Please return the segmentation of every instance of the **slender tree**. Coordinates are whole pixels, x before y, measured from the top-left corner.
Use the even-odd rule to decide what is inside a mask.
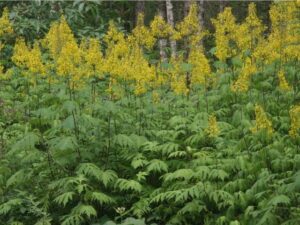
[[[191,1],[189,0],[185,0],[184,3],[184,16],[187,16],[188,15],[191,3]]]
[[[167,40],[162,38],[162,39],[159,40],[159,47],[160,53],[160,57],[163,62],[166,61],[167,57],[165,49],[167,45]],[[164,20],[166,17],[166,10],[164,2],[159,2],[158,5],[158,15],[160,15]]]
[[[201,30],[204,31],[205,27],[204,26],[204,0],[200,0],[198,6],[198,18]],[[202,45],[203,45],[203,40],[201,39],[199,44]]]
[[[145,11],[145,1],[139,0],[136,2],[135,13],[136,18],[135,22],[137,25],[138,15],[141,13],[143,13],[144,15]]]
[[[219,0],[219,12],[222,12],[224,10],[225,6],[225,1],[223,0]]]
[[[174,21],[173,6],[173,2],[172,4],[171,0],[166,0],[166,5],[167,19],[168,23],[173,27],[174,27]],[[176,41],[174,40],[170,40],[171,53],[174,58],[176,55],[176,50],[177,46],[176,45]]]
[[[199,23],[201,27],[202,30],[204,30],[204,0],[200,0],[198,5],[199,5],[198,9],[199,7],[198,13]]]

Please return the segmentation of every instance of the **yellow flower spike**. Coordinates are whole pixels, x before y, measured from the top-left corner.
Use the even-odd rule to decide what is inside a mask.
[[[83,59],[83,53],[79,47],[76,42],[69,42],[64,45],[59,55],[56,63],[57,69],[57,74],[60,76],[67,78],[69,82],[70,88],[76,89],[80,88],[84,86],[84,79],[86,76],[86,65]]]
[[[30,51],[27,46],[24,39],[22,38],[18,38],[20,39],[17,39],[15,44],[13,53],[12,60],[17,66],[22,68],[26,67],[30,53]]]
[[[188,36],[192,34],[196,33],[200,30],[201,30],[198,19],[197,5],[196,3],[192,3],[190,7],[188,15],[184,18],[182,22],[178,23],[176,26],[177,30],[179,31],[181,36]]]
[[[176,27],[178,33],[173,35],[173,39],[178,40],[184,37],[188,37],[188,41],[191,46],[195,46],[199,44],[200,40],[207,34],[207,32],[203,32],[199,22],[198,15],[198,8],[196,3],[195,2],[191,4],[188,15],[183,19],[183,21],[177,24]]]
[[[245,63],[242,68],[239,75],[237,80],[231,86],[231,90],[234,92],[246,92],[248,91],[251,78],[251,75],[257,71],[256,65],[253,63],[252,63],[250,58],[246,58]]]
[[[279,86],[280,90],[285,91],[291,91],[292,88],[291,87],[288,83],[285,77],[284,72],[285,71],[281,70],[278,72]]]
[[[290,110],[289,112],[291,120],[291,126],[289,131],[289,135],[294,138],[298,136],[299,134],[298,132],[300,128],[300,105],[296,106],[293,106]]]
[[[212,137],[216,137],[218,136],[220,132],[219,128],[217,124],[216,116],[214,115],[210,115],[208,121],[208,126],[205,131],[205,134],[206,132],[208,136],[214,138]]]
[[[146,84],[151,82],[151,81],[155,80],[156,76],[156,71],[154,66],[149,65],[149,63],[144,57],[142,49],[137,45],[133,46],[132,45],[132,50],[129,56],[129,67],[128,74],[129,78],[135,81],[136,82],[135,89],[135,94],[139,95],[144,93],[147,91]]]
[[[68,43],[72,42],[72,44],[76,43],[75,37],[64,16],[61,16],[60,20],[55,22],[51,24],[50,29],[45,38],[43,42],[49,50],[52,58],[56,60],[59,56],[64,46]]]
[[[103,77],[104,70],[103,67],[103,61],[104,61],[102,52],[101,51],[100,41],[98,39],[94,38],[90,38],[89,40],[83,40],[81,44],[81,51],[82,51],[86,66],[84,73],[85,73],[87,77],[94,76]]]
[[[264,110],[260,105],[256,104],[255,107],[255,113],[256,119],[255,126],[251,128],[251,130],[254,134],[255,133],[261,130],[266,130],[269,135],[271,135],[273,133],[272,122],[268,119],[266,114]]]
[[[229,45],[231,41],[235,41],[236,33],[237,29],[236,20],[232,13],[232,11],[230,7],[226,7],[223,12],[218,15],[217,19],[212,19],[212,22],[215,28],[215,29],[216,50],[215,54],[218,59],[222,61],[224,61],[228,58],[230,58],[236,54],[235,49],[234,49]]]
[[[98,67],[104,72],[108,73],[115,78],[119,77],[118,78],[126,80],[128,79],[127,74],[126,74],[129,66],[128,59],[130,51],[129,44],[128,40],[126,40],[123,33],[119,31],[113,21],[110,21],[108,30],[104,37],[104,42],[106,43],[107,47],[103,61],[102,67]]]
[[[42,57],[40,49],[39,44],[38,42],[35,42],[32,49],[30,51],[30,55],[28,59],[27,66],[30,72],[31,72],[34,74],[38,74],[42,76],[46,76],[46,67],[43,63],[42,61]]]
[[[147,91],[146,84],[148,84],[155,80],[156,76],[156,67],[149,65],[149,63],[144,56],[143,50],[142,48],[134,36],[130,35],[127,39],[123,38],[118,41],[113,45],[109,45],[106,52],[106,56],[104,60],[104,66],[103,70],[111,75],[114,79],[129,82],[133,85],[135,95],[141,95]]]
[[[237,29],[234,33],[234,39],[235,39],[240,50],[243,52],[246,50],[254,50],[258,43],[262,42],[262,33],[264,32],[265,28],[261,20],[257,17],[256,7],[255,3],[250,3],[248,6],[248,15],[245,20],[245,22],[240,25],[237,25]]]
[[[12,25],[9,19],[9,13],[8,8],[4,8],[3,13],[2,11],[2,15],[0,19],[0,37],[4,35],[11,34],[14,32]]]
[[[155,37],[153,35],[150,30],[144,24],[144,16],[141,12],[138,16],[137,26],[134,28],[132,32],[133,36],[138,44],[142,46],[145,46],[148,50],[152,49],[156,41]]]
[[[174,57],[171,58],[170,63],[172,66],[172,67],[167,69],[166,72],[169,77],[169,79],[171,83],[171,87],[175,94],[180,95],[188,95],[189,93],[189,89],[187,88],[186,81],[186,71],[185,73],[182,69],[182,63],[184,62],[182,53],[180,56],[179,54],[176,58]]]
[[[150,25],[152,35],[155,37],[161,38],[165,38],[173,34],[174,32],[174,31],[171,25],[166,22],[162,17],[158,15],[159,16],[155,16]]]
[[[41,51],[40,50],[39,44],[36,40],[32,48],[28,47],[26,44],[24,39],[21,38],[16,41],[14,48],[14,52],[12,57],[12,61],[19,67],[24,70],[23,71],[23,75],[29,79],[29,81],[35,85],[37,77],[35,76],[39,75],[43,77],[47,76],[46,75],[47,67],[43,64],[42,59]]]
[[[112,46],[113,44],[113,43],[124,40],[124,34],[118,30],[117,26],[115,24],[113,20],[109,21],[109,25],[108,30],[103,39],[105,43],[109,46]]]
[[[300,46],[299,42],[300,38],[299,27],[300,29],[299,23],[298,10],[294,2],[284,2],[280,3],[273,3],[269,12],[272,25],[271,28],[271,32],[268,38],[269,49],[264,50],[270,53],[268,57],[268,62],[272,62],[275,60],[280,59],[282,63],[287,60],[300,59]]]
[[[202,48],[197,46],[196,46],[191,49],[188,59],[188,63],[192,65],[191,76],[191,84],[201,84],[208,85],[208,82],[211,76],[211,70],[208,59],[206,57]]]

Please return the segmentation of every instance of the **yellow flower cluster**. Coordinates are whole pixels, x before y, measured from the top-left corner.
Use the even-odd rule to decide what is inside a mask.
[[[208,126],[205,131],[208,135],[208,136],[214,138],[212,137],[216,137],[218,136],[220,132],[215,115],[210,115],[208,121]]]
[[[298,17],[299,11],[297,7],[295,2],[286,2],[282,4],[278,3],[274,3],[269,11],[270,17],[272,23],[272,27],[271,32],[268,38],[258,50],[257,49],[256,55],[265,57],[267,64],[279,59],[284,63],[288,58],[289,60],[293,59],[300,60],[300,42],[299,44],[300,37],[299,28],[300,30],[299,15]]]
[[[51,27],[44,40],[44,44],[49,50],[52,58],[56,61],[59,56],[59,55],[63,48],[67,43],[73,45],[75,45],[76,41],[74,37],[73,33],[68,24],[64,16],[62,16],[59,21],[52,23]]]
[[[74,37],[74,35],[65,18],[62,16],[59,22],[56,22],[52,24],[48,33],[43,41],[44,41],[45,46],[49,51],[53,60],[53,64],[55,68],[58,75],[66,78],[71,88],[78,88],[84,85],[85,81],[92,76],[102,77],[104,72],[103,61],[103,57],[99,40],[94,38],[91,38],[87,40],[83,40],[79,45]],[[115,29],[114,27],[109,30],[105,39],[113,45],[112,41],[118,40],[121,37],[115,36],[114,37]]]
[[[237,29],[235,33],[235,39],[238,47],[241,52],[243,52],[246,50],[254,50],[254,49],[262,39],[262,33],[264,32],[265,28],[261,21],[257,16],[255,3],[250,3],[248,6],[248,15],[245,20],[245,22],[240,25],[237,26]]]
[[[291,88],[287,81],[285,77],[284,72],[285,71],[281,70],[278,72],[279,86],[280,90],[285,91],[291,91]]]
[[[156,67],[149,65],[149,63],[144,56],[143,50],[141,45],[147,45],[147,42],[142,43],[138,40],[142,37],[141,33],[146,32],[144,25],[140,22],[139,27],[136,29],[134,34],[129,36],[126,38],[121,32],[117,30],[116,26],[111,22],[107,35],[103,38],[107,44],[107,49],[106,54],[103,60],[103,66],[102,70],[107,73],[111,76],[116,80],[130,82],[134,85],[134,93],[137,95],[141,95],[147,91],[147,84],[155,80],[156,74]]]
[[[151,34],[155,37],[160,38],[165,38],[173,34],[174,32],[174,31],[171,25],[167,23],[166,22],[161,16],[157,15],[158,16],[155,16],[150,25],[151,30]]]
[[[79,79],[79,75],[78,73],[81,65],[80,63],[82,62],[81,58],[80,49],[76,42],[67,42],[63,47],[57,59],[57,69],[58,75],[69,77],[70,76],[76,76],[75,80],[76,79]]]
[[[3,13],[2,11],[2,16],[0,18],[0,38],[8,34],[12,34],[14,32],[13,29],[12,25],[9,19],[9,13],[8,8],[4,8]],[[5,79],[7,77],[5,72],[5,75],[4,72],[4,66],[0,64],[0,69],[1,79]],[[4,43],[0,41],[0,52],[4,47]]]
[[[91,76],[102,78],[107,75],[111,81],[107,90],[117,96],[116,92],[123,93],[122,89],[127,90],[134,90],[135,95],[141,95],[151,89],[165,85],[169,85],[176,94],[188,95],[191,89],[200,84],[206,86],[212,82],[213,76],[209,61],[206,57],[203,49],[199,43],[205,34],[199,24],[198,18],[197,5],[193,3],[187,16],[173,28],[160,16],[156,16],[149,26],[145,26],[143,13],[139,15],[137,25],[130,34],[126,35],[111,21],[107,32],[103,38],[103,42],[105,46],[103,53],[100,41],[94,37],[78,43],[64,16],[52,24],[48,33],[41,42],[37,42],[33,46],[27,45],[23,39],[17,40],[14,50],[13,61],[17,66],[23,68],[26,76],[37,75],[45,76],[47,73],[47,78],[66,81],[73,87],[84,86]],[[236,55],[245,62],[239,72],[238,78],[231,86],[232,92],[247,92],[252,75],[257,72],[258,63],[271,63],[275,60],[289,60],[300,59],[300,46],[299,19],[296,14],[295,3],[273,4],[270,11],[270,16],[272,24],[271,34],[266,38],[262,37],[265,29],[256,12],[255,3],[250,3],[248,10],[248,15],[243,23],[239,24],[233,15],[231,8],[227,8],[212,21],[215,28],[215,37],[216,47],[215,56],[221,61],[225,61]],[[187,55],[183,56],[180,52],[176,57],[172,56],[163,62],[159,62],[156,66],[152,65],[145,55],[145,49],[151,50],[159,38],[169,38],[173,40],[183,40],[188,46]],[[8,11],[5,9],[0,20],[0,34],[6,29],[6,33],[12,32],[12,27],[8,19]],[[282,70],[278,74],[280,90],[291,90],[286,80]],[[41,43],[47,54],[42,55],[39,43]],[[246,50],[250,50],[250,56],[246,56]],[[164,68],[159,67],[165,63],[169,65]],[[187,71],[183,66],[191,66]]]
[[[152,49],[156,41],[156,40],[152,34],[150,29],[145,26],[144,23],[144,15],[139,13],[137,21],[137,26],[133,29],[132,34],[135,40],[139,45],[144,46],[148,49]]]
[[[84,60],[86,61],[87,71],[87,76],[93,76],[97,75],[98,77],[102,77],[104,72],[103,66],[104,62],[103,53],[102,55],[100,42],[98,39],[94,38],[90,38],[89,40],[83,40],[81,44],[81,50],[83,53]]]
[[[251,77],[251,75],[257,71],[256,65],[253,63],[252,62],[250,58],[246,58],[245,61],[245,63],[242,68],[240,72],[240,74],[237,80],[231,86],[231,90],[234,92],[246,92],[248,91]]]
[[[9,19],[9,13],[8,8],[4,8],[4,11],[3,9],[2,15],[0,19],[0,37],[4,35],[11,34],[14,32],[13,29],[12,25]]]
[[[12,60],[17,66],[21,67],[21,68],[26,66],[26,62],[28,58],[27,55],[29,52],[29,50],[26,44],[24,39],[22,37],[21,39],[17,39],[17,40],[14,47],[14,55],[12,56]]]
[[[171,81],[171,87],[174,92],[175,93],[179,95],[188,95],[190,90],[189,89],[186,84],[186,74],[182,69],[183,59],[183,55],[181,54],[182,55],[178,55],[177,58],[171,58],[170,62],[172,66],[171,68],[170,68],[166,71]]]
[[[39,43],[35,42],[32,48],[28,47],[25,42],[24,39],[18,39],[14,47],[14,53],[12,57],[12,61],[18,66],[26,70],[28,73],[25,72],[24,74],[30,76],[30,74],[34,74],[32,75],[38,74],[42,76],[46,76],[46,68],[42,61],[42,55],[40,49]]]
[[[256,104],[255,106],[255,110],[256,122],[254,127],[252,128],[251,129],[252,132],[255,133],[261,130],[266,130],[269,135],[273,133],[272,122],[268,119],[266,114],[264,110],[260,105]]]
[[[296,106],[295,106],[291,108],[289,114],[290,112],[291,123],[291,127],[289,133],[289,134],[291,137],[295,137],[298,136],[298,131],[300,128],[300,105]]]
[[[105,62],[103,64],[103,70],[107,73],[114,77],[117,77],[124,80],[126,79],[126,72],[123,68],[126,64],[124,66],[124,59],[129,53],[129,49],[130,49],[125,39],[125,37],[123,33],[119,31],[118,30],[115,24],[111,21],[110,22],[107,34],[104,37],[104,42],[105,42],[107,46],[105,58]]]
[[[105,43],[109,46],[113,46],[116,42],[120,42],[120,41],[124,40],[124,34],[118,30],[118,29],[114,22],[112,20],[109,22],[109,26],[108,30],[103,39]]]
[[[149,65],[148,61],[145,59],[144,54],[141,48],[136,44],[137,45],[133,46],[128,59],[127,68],[123,68],[128,72],[128,77],[132,79],[135,83],[135,89],[134,91],[136,95],[140,95],[145,93],[147,90],[147,86],[150,82],[154,80],[156,76],[156,71],[154,66]]]
[[[193,48],[192,48],[189,55],[188,59],[188,63],[192,65],[191,76],[191,83],[194,84],[203,84],[206,86],[207,86],[211,75],[211,70],[208,59],[206,57],[202,48],[197,46]]]
[[[216,49],[215,54],[218,59],[222,61],[224,61],[228,58],[230,58],[236,54],[236,49],[231,46],[230,45],[231,42],[235,40],[236,34],[237,29],[236,20],[232,13],[232,11],[230,7],[226,7],[223,12],[218,15],[217,19],[212,19],[212,22],[215,28],[215,35]]]
[[[199,23],[198,14],[198,10],[197,5],[196,3],[192,3],[188,14],[183,20],[183,21],[177,24],[176,27],[178,35],[175,39],[181,39],[185,37],[188,37],[188,41],[191,46],[195,46],[199,44],[200,40],[203,38],[206,33],[202,31]]]

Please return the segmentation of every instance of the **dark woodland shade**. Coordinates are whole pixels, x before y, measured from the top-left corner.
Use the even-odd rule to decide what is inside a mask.
[[[112,19],[119,21],[120,25],[127,31],[131,30],[136,23],[137,13],[145,13],[145,23],[148,24],[158,12],[161,4],[166,4],[167,1],[101,1],[97,2],[73,1],[42,1],[39,3],[35,1],[2,1],[0,4],[0,12],[5,7],[9,8],[13,20],[18,33],[30,40],[37,37],[41,37],[48,29],[51,22],[59,18],[62,12],[66,15],[68,21],[75,33],[78,37],[85,36],[101,36],[107,28],[108,21]],[[205,29],[212,30],[211,18],[215,18],[220,11],[225,7],[232,7],[234,14],[238,21],[242,21],[247,15],[247,5],[252,1],[196,1],[201,8],[201,18],[200,22]],[[191,1],[171,1],[173,8],[174,22],[181,20],[187,12]],[[256,1],[258,14],[265,24],[269,24],[269,19],[268,12],[271,1]],[[165,20],[167,16],[165,12]]]

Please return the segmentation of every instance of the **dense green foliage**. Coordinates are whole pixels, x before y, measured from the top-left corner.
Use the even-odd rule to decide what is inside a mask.
[[[124,85],[124,96],[115,99],[107,90],[110,81],[107,73],[102,77],[91,77],[88,84],[74,90],[61,79],[50,84],[40,75],[32,83],[21,69],[8,60],[4,63],[6,72],[10,67],[10,78],[0,80],[0,225],[139,225],[146,224],[265,225],[300,225],[300,136],[289,136],[291,125],[290,108],[300,103],[300,78],[299,61],[291,60],[283,63],[278,60],[260,67],[251,77],[251,84],[248,92],[232,92],[232,84],[239,76],[243,63],[239,57],[228,59],[226,63],[216,60],[213,55],[214,49],[207,53],[213,71],[220,71],[216,81],[210,86],[198,85],[187,95],[177,95],[166,85],[156,88],[155,93],[151,90],[136,96],[133,87]],[[266,130],[251,131],[257,121],[255,110],[255,104],[261,105],[272,123],[273,133],[269,134]],[[279,68],[285,71],[285,77],[290,86],[290,92],[280,89],[277,75]],[[210,115],[216,116],[219,135],[210,136],[207,131]],[[3,52],[9,59],[13,48],[8,40]],[[192,66],[187,63],[181,65],[185,73],[190,73]],[[77,29],[77,36],[84,35],[84,30]],[[161,64],[166,67],[172,67],[172,62]],[[150,53],[147,58],[155,57]],[[28,38],[33,33],[27,32]]]
[[[150,94],[140,98],[129,96],[117,101],[109,101],[105,94],[94,103],[88,88],[77,93],[70,99],[64,85],[57,84],[50,89],[44,84],[29,89],[24,79],[19,77],[14,79],[9,83],[1,82],[1,177],[0,181],[1,193],[0,217],[2,224],[16,224],[17,220],[25,224],[72,224],[99,224],[99,219],[105,215],[112,218],[118,215],[114,208],[125,207],[126,211],[118,217],[132,215],[159,223],[182,224],[238,224],[237,220],[242,224],[299,224],[299,215],[300,166],[299,140],[293,140],[288,136],[289,122],[288,110],[290,105],[299,98],[299,84],[295,95],[280,93],[272,84],[272,79],[268,74],[274,73],[274,67],[268,67],[264,74],[255,75],[256,86],[247,94],[237,96],[229,91],[228,81],[234,74],[228,73],[223,75],[219,88],[203,93],[196,93],[188,99],[163,91],[161,102],[156,104],[152,103]],[[250,130],[254,118],[253,104],[260,101],[272,119],[276,133],[270,138],[263,132],[252,134]],[[221,132],[220,136],[214,139],[208,138],[204,131],[207,126],[207,118],[209,112],[215,112]],[[289,77],[300,78],[294,66],[289,66]],[[101,82],[97,89],[101,92]]]

